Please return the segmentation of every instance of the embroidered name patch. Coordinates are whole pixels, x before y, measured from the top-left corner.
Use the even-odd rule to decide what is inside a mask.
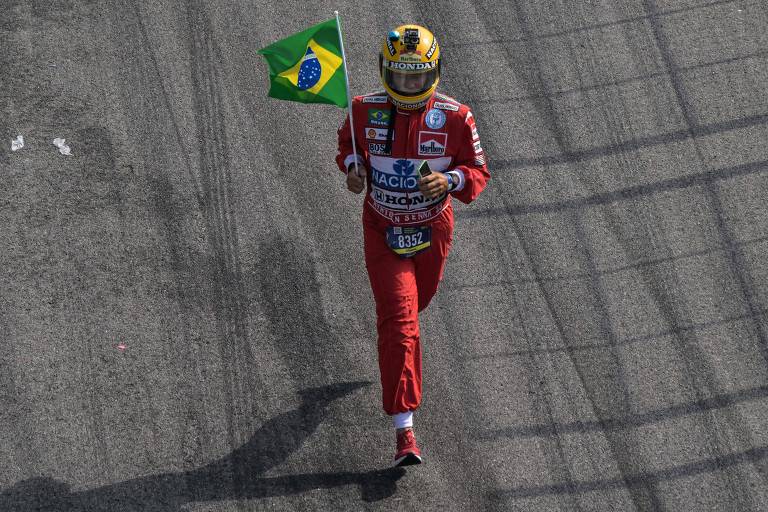
[[[435,101],[433,105],[434,108],[437,108],[445,110],[453,111],[457,111],[459,110],[459,106],[455,104],[443,102],[439,102]]]
[[[387,101],[387,96],[367,96],[362,98],[362,103],[386,103]]]

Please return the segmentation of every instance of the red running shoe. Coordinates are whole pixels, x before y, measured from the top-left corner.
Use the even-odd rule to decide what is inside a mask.
[[[414,433],[410,427],[397,434],[397,450],[394,466],[404,466],[420,464],[422,463],[422,459],[420,450],[417,445]]]

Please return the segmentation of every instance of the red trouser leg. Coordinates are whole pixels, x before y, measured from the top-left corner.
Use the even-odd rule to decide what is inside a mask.
[[[452,212],[448,210],[432,224],[432,247],[411,258],[403,258],[393,252],[386,244],[385,225],[370,219],[364,222],[365,257],[368,273],[376,304],[379,363],[383,397],[383,409],[390,415],[417,409],[421,400],[422,371],[418,316],[418,312],[426,308],[436,291],[443,272],[446,258],[450,249],[452,232]]]

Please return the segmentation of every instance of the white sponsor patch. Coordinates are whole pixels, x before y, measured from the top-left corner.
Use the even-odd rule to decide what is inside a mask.
[[[441,133],[424,131],[420,131],[418,139],[418,156],[435,156],[444,155],[445,153],[447,142],[447,133]]]
[[[473,141],[475,141],[479,140],[479,135],[476,127],[474,126],[473,126],[471,131],[472,133],[472,137]]]
[[[370,161],[372,167],[388,174],[399,174],[404,176],[411,175],[415,175],[415,170],[421,163],[421,159],[417,159],[410,160],[413,167],[413,171],[409,173],[397,172],[396,167],[398,167],[401,171],[405,168],[412,167],[409,165],[403,166],[405,159],[382,156],[371,156]],[[448,169],[452,162],[452,157],[443,157],[428,159],[429,164],[431,171],[444,171]]]
[[[466,116],[465,118],[465,122],[473,118],[473,115],[471,111],[469,111]]]
[[[443,198],[439,196],[432,199],[428,199],[418,191],[412,192],[398,192],[384,189],[374,186],[371,194],[374,200],[379,204],[387,208],[404,211],[416,210],[428,207],[440,202]]]
[[[485,157],[482,155],[480,155],[475,157],[475,165],[480,166],[484,166],[486,163]]]
[[[365,130],[366,138],[370,140],[382,140],[386,141],[387,137],[387,128],[382,128],[366,127]],[[392,134],[392,140],[396,139],[395,138],[395,134],[393,129]]]
[[[480,142],[481,141],[477,141],[473,143],[474,147],[474,151],[475,155],[477,155],[483,152]]]
[[[387,101],[387,96],[367,96],[362,98],[362,103],[386,103]]]
[[[434,108],[437,108],[445,110],[454,111],[458,111],[459,109],[459,105],[443,102],[439,102],[435,101],[433,105]]]
[[[391,154],[391,150],[388,152],[385,151],[386,143],[369,143],[368,146],[370,154],[377,155],[387,155]]]

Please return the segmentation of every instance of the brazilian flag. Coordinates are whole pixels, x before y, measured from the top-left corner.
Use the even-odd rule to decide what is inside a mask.
[[[257,51],[266,58],[270,71],[270,89],[268,95],[274,98],[305,103],[324,103],[336,105],[343,108],[348,106],[345,72],[343,62],[339,28],[336,17],[276,42]]]

